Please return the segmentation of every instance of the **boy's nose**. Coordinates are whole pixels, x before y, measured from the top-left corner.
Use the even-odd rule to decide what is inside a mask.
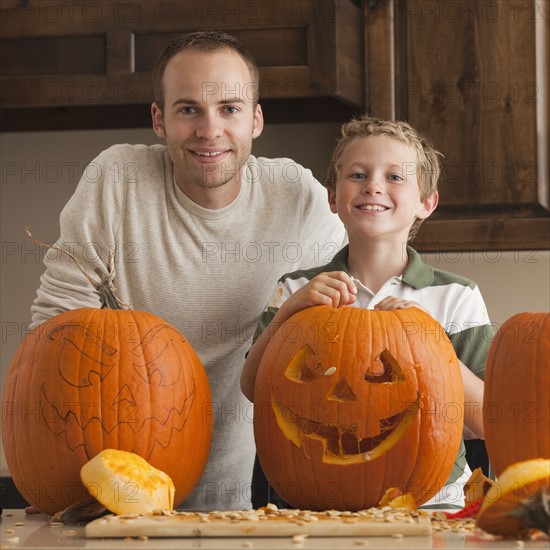
[[[371,175],[366,179],[364,184],[362,188],[362,192],[368,194],[377,194],[383,192],[383,187],[379,176]]]

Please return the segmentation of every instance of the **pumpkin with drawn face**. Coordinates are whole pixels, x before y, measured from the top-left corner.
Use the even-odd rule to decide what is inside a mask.
[[[208,456],[212,427],[210,390],[204,368],[189,342],[173,327],[155,315],[139,311],[85,308],[63,313],[42,324],[21,343],[12,361],[3,392],[3,442],[7,463],[15,484],[28,502],[50,515],[90,496],[81,483],[80,468],[100,452],[108,448],[134,452],[171,477],[175,486],[175,504],[179,503],[193,490],[203,472]],[[111,487],[112,492],[132,498],[124,487]]]
[[[317,306],[297,313],[276,331],[266,349],[259,367],[254,396],[254,431],[259,459],[268,480],[281,497],[298,508],[355,510],[375,506],[388,488],[397,487],[404,493],[412,493],[418,505],[426,502],[441,489],[451,472],[460,445],[463,426],[463,386],[456,353],[442,327],[433,318],[416,308],[391,311],[373,311],[350,307],[338,309],[325,306]]]

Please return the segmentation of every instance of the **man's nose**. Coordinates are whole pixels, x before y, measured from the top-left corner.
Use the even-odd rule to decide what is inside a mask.
[[[212,140],[217,138],[223,134],[223,126],[222,122],[217,114],[213,113],[204,113],[200,120],[198,125],[196,129],[196,136],[202,139]]]

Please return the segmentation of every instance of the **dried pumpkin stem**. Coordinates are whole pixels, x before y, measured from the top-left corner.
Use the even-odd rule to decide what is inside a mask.
[[[113,282],[116,274],[114,263],[114,252],[110,251],[108,262],[108,272],[104,273],[98,267],[95,271],[100,278],[100,283],[96,282],[86,271],[75,256],[68,251],[55,244],[51,244],[45,243],[34,238],[31,233],[30,228],[26,227],[26,232],[29,239],[34,243],[38,245],[49,249],[53,249],[69,256],[75,263],[78,268],[98,293],[103,308],[116,309],[124,309],[130,306],[120,301],[115,294],[116,287]]]
[[[550,536],[550,490],[544,488],[530,498],[521,503],[517,508],[510,512],[510,515],[520,518],[523,522],[524,526],[539,529]]]

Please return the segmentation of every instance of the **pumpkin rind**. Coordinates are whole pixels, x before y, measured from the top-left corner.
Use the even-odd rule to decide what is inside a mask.
[[[489,459],[497,477],[510,465],[533,458],[550,458],[550,313],[521,313],[513,316],[504,323],[496,334],[489,350],[485,375],[484,402],[484,423],[485,441]]]
[[[300,508],[354,510],[375,506],[389,487],[396,487],[404,493],[410,493],[419,505],[433,497],[443,486],[451,472],[461,442],[463,421],[463,385],[456,354],[442,327],[430,316],[415,308],[392,311],[373,311],[350,307],[338,309],[326,306],[318,306],[301,311],[285,322],[274,334],[263,355],[257,377],[254,399],[254,429],[258,456],[267,478],[279,494],[289,503]]]
[[[203,414],[211,398],[206,372],[192,347],[177,330],[155,315],[139,311],[85,308],[66,312],[50,319],[31,332],[20,345],[12,360],[3,390],[3,443],[7,464],[15,484],[27,501],[47,513],[52,514],[90,496],[80,481],[80,468],[101,451],[110,448],[134,452],[171,477],[176,488],[175,503],[181,502],[195,487],[207,463],[212,427],[211,415]]]

